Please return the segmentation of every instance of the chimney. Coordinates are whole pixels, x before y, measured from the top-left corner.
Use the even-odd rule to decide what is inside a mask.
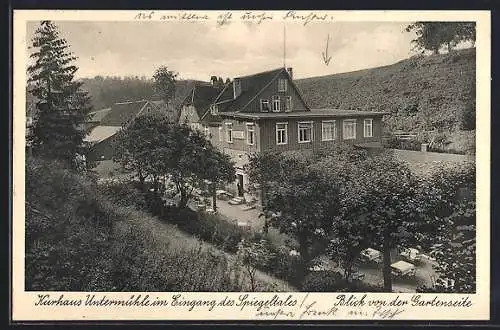
[[[293,80],[293,69],[290,67],[286,69],[291,79]]]
[[[233,83],[233,99],[235,99],[240,96],[242,91],[241,84],[241,80],[238,78],[234,78]]]

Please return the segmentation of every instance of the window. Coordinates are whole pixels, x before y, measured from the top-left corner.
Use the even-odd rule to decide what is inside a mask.
[[[241,81],[238,79],[234,79],[233,88],[233,98],[235,99],[241,95],[242,88],[241,87]]]
[[[286,92],[287,88],[287,79],[279,79],[278,82],[278,91],[281,92]]]
[[[298,142],[301,143],[311,142],[312,140],[312,122],[299,122],[298,125]]]
[[[276,95],[273,96],[272,105],[272,111],[275,112],[279,112],[280,110],[280,97]]]
[[[263,112],[268,112],[270,109],[269,105],[269,101],[266,99],[261,99],[260,102],[260,110]]]
[[[332,120],[330,121],[323,121],[322,124],[322,141],[330,141],[336,139],[337,133],[336,125],[336,121]]]
[[[247,130],[247,144],[250,145],[254,145],[255,141],[255,127],[253,123],[248,123],[246,124]]]
[[[291,96],[286,96],[285,99],[285,111],[288,112],[292,111],[292,100]]]
[[[221,126],[218,127],[219,133],[219,142],[222,142],[223,140],[223,127]]]
[[[355,139],[356,137],[356,120],[344,120],[343,123],[343,138],[346,139]]]
[[[364,137],[373,137],[373,120],[371,119],[365,119],[364,122]]]
[[[276,126],[276,144],[278,145],[282,145],[287,144],[287,128],[288,124],[286,123],[277,123]]]
[[[226,123],[226,140],[228,143],[232,143],[233,142],[232,135],[233,128],[232,123]]]
[[[217,105],[214,104],[210,106],[210,111],[212,115],[216,115],[218,111],[218,109]]]
[[[201,127],[199,123],[191,123],[190,125],[193,131],[194,130],[201,131]]]

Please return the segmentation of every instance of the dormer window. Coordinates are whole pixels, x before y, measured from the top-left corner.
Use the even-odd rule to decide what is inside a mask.
[[[269,112],[270,109],[269,100],[265,99],[261,99],[260,102],[260,108],[261,112]]]
[[[214,104],[210,106],[210,113],[213,115],[217,115],[218,111],[218,106]]]
[[[233,84],[233,98],[235,99],[241,95],[242,90],[241,83],[240,79],[234,79]]]
[[[278,95],[274,95],[272,99],[272,111],[275,112],[279,112],[280,110],[280,97]]]
[[[278,82],[278,91],[281,92],[286,92],[287,90],[287,79],[279,79]]]

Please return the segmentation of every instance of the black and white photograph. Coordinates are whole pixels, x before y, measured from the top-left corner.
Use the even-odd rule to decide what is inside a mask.
[[[489,141],[479,141],[481,121],[477,99],[478,48],[482,46],[474,16],[470,19],[408,17],[389,19],[343,19],[330,13],[287,10],[271,12],[253,10],[232,12],[132,11],[128,20],[62,19],[31,18],[24,22],[24,61],[15,67],[23,71],[24,97],[13,110],[18,129],[24,130],[24,141],[14,141],[15,152],[24,154],[24,236],[23,283],[25,292],[115,292],[376,293],[410,294],[413,307],[436,294],[476,294],[478,290],[478,225],[488,226],[489,219],[476,216],[477,153],[489,151]],[[34,305],[62,305],[60,295],[38,295]],[[185,298],[179,294],[171,301],[182,305]],[[92,305],[93,296],[87,294],[85,304]]]

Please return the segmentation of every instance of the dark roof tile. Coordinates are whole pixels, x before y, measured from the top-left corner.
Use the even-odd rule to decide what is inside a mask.
[[[195,85],[193,92],[194,93],[193,100],[193,104],[197,112],[199,117],[201,118],[205,112],[214,101],[219,94],[221,90],[211,85]]]
[[[119,103],[115,103],[111,108],[111,109],[104,117],[101,121],[101,126],[121,126],[128,122],[137,116],[140,111],[145,105],[147,102],[145,99],[140,101],[128,102]]]
[[[106,108],[96,111],[94,111],[89,114],[90,116],[89,122],[96,122],[98,123],[102,121],[102,120],[111,109],[112,108]]]
[[[224,91],[219,95],[215,102],[215,103],[224,102],[219,106],[219,111],[223,112],[228,111],[240,111],[264,88],[280,73],[286,69],[284,68],[280,68],[272,70],[235,78],[241,81],[242,92],[237,98],[233,100],[233,87],[234,81],[226,87]]]

